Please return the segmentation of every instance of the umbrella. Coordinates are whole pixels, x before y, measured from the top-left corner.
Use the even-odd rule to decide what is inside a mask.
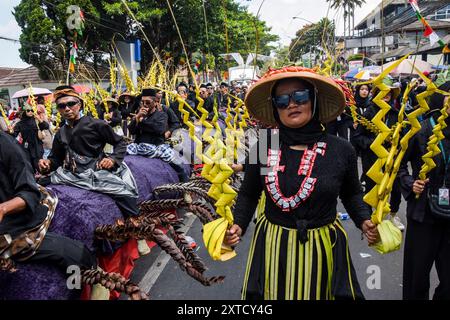
[[[354,68],[356,69],[352,69],[345,73],[343,76],[344,79],[353,79],[355,75],[359,72],[360,72],[361,68]]]
[[[88,93],[92,90],[89,86],[85,85],[74,85],[73,87],[77,93],[81,94],[82,93]]]
[[[24,97],[28,97],[30,94],[30,88],[27,88],[16,92],[12,97],[14,99]],[[34,96],[51,94],[51,91],[45,88],[34,88],[33,86],[32,91],[32,92]]]
[[[393,76],[408,75],[413,74],[418,75],[418,73],[416,69],[420,70],[422,73],[425,72],[431,73],[433,71],[432,66],[433,65],[429,63],[420,59],[405,59],[393,70],[389,73]],[[384,70],[396,62],[394,61],[387,63],[382,66],[383,70]]]
[[[343,77],[346,79],[353,79],[366,80],[370,79],[372,75],[377,73],[380,68],[379,66],[365,66],[367,67],[353,69],[344,74]]]
[[[360,72],[357,73],[354,77],[355,79],[362,80],[369,80],[375,76],[373,75],[379,74],[380,72],[380,67],[378,66],[369,66],[362,68]]]

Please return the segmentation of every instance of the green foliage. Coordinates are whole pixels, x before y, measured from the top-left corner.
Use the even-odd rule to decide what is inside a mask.
[[[79,42],[79,61],[101,61],[104,53],[110,53],[113,40],[141,38],[142,42],[142,67],[147,67],[155,58],[139,27],[131,17],[128,10],[120,0],[22,0],[13,12],[22,30],[20,56],[24,61],[37,67],[45,78],[65,78],[54,71],[67,69],[70,38],[66,25],[66,8],[70,5],[78,5],[82,10],[86,19],[83,37]],[[206,55],[209,69],[216,68],[226,68],[226,62],[218,55],[227,52],[226,33],[228,37],[228,52],[239,52],[244,55],[256,51],[260,54],[269,54],[272,48],[269,43],[278,40],[277,36],[270,34],[270,28],[234,0],[205,0],[204,8],[206,15],[208,33],[207,35],[202,0],[169,0],[190,58],[195,51]],[[139,22],[153,47],[161,57],[170,57],[176,65],[184,53],[171,15],[166,0],[128,0],[126,3]]]
[[[334,44],[334,35],[335,27],[333,22],[326,18],[324,18],[314,24],[310,24],[306,25],[296,32],[296,37],[291,41],[289,59],[295,61],[301,59],[301,55],[311,51],[317,54],[326,50],[332,51]]]
[[[364,56],[363,54],[355,54],[350,56],[349,56],[347,60],[348,61],[350,62],[351,61],[363,60]]]

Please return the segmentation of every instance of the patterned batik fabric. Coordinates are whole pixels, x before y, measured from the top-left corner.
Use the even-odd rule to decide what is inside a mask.
[[[12,259],[19,261],[25,261],[34,255],[43,241],[54,215],[58,201],[57,195],[52,195],[44,188],[40,186],[39,188],[43,196],[41,203],[48,208],[47,215],[45,219],[37,226],[23,233],[14,239],[8,234],[0,235],[0,265],[5,269],[11,270],[13,267]]]
[[[152,158],[157,158],[162,160],[166,162],[170,162],[174,160],[175,154],[174,150],[170,146],[166,144],[162,144],[157,146],[152,144],[142,143],[139,144],[134,143],[127,145],[127,154],[132,155],[138,155],[147,157]]]

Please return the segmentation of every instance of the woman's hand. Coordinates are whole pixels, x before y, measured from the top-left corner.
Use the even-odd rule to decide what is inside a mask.
[[[224,240],[224,244],[231,246],[236,246],[240,241],[240,237],[242,234],[242,229],[236,224],[234,224],[230,229],[226,231],[226,234]]]
[[[425,186],[429,181],[429,179],[425,179],[427,180],[415,180],[413,184],[413,191],[416,195],[420,195],[424,190]]]
[[[364,234],[368,240],[368,244],[371,245],[372,245],[378,242],[379,236],[378,229],[377,231],[377,226],[370,220],[365,220],[362,225],[362,228],[361,228]]]

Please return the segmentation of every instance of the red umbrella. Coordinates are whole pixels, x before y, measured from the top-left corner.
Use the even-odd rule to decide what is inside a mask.
[[[85,85],[74,85],[73,87],[77,93],[81,94],[82,93],[88,93],[92,90],[91,89],[89,86]]]

